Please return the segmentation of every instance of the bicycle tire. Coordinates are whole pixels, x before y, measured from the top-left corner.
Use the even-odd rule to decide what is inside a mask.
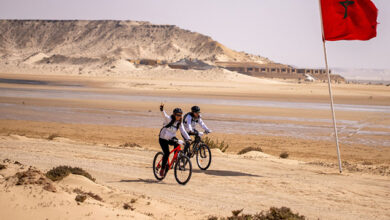
[[[160,152],[156,153],[156,154],[153,161],[153,173],[156,179],[160,181],[164,179],[166,175],[167,171],[163,177],[162,177],[159,175],[160,169],[157,169],[156,171],[156,166],[159,161],[163,159],[162,158],[164,154],[161,152]],[[157,160],[160,155],[161,155],[161,159],[157,161]]]
[[[176,180],[179,184],[183,185],[187,184],[190,179],[192,175],[192,164],[190,160],[187,156],[183,155],[178,158],[174,167],[174,175]],[[189,173],[186,179],[183,181],[178,178],[178,172],[180,172],[182,171],[178,169],[184,169],[185,171],[187,163],[188,164],[189,164],[188,170],[189,168]],[[183,164],[184,166],[184,167],[182,166]]]
[[[196,160],[198,167],[202,170],[207,170],[211,164],[212,158],[211,151],[209,147],[205,144],[200,144],[197,150],[196,155]],[[204,158],[208,155],[207,154],[209,155],[209,159],[207,164],[206,166],[202,166],[199,160],[201,159],[198,157]]]

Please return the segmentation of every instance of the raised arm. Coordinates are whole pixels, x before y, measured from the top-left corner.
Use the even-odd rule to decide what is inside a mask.
[[[165,124],[166,123],[169,123],[171,119],[169,115],[165,112],[164,107],[164,106],[162,103],[160,106],[160,110],[162,115],[164,119]]]

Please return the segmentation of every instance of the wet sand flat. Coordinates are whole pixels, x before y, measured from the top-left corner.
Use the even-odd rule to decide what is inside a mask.
[[[271,85],[264,83],[254,84],[266,87],[255,90],[251,90],[254,85],[249,83],[233,83],[234,89],[219,87],[207,87],[216,91],[207,95],[201,90],[190,87],[180,87],[183,91],[178,92],[171,88],[155,88],[154,84],[165,85],[164,80],[124,79],[126,83],[144,82],[143,86],[126,88],[115,86],[116,79],[111,77],[102,83],[103,78],[96,79],[55,76],[4,75],[0,78],[9,80],[0,84],[0,124],[3,134],[23,132],[34,137],[44,137],[54,133],[70,138],[75,138],[82,141],[104,143],[122,143],[132,138],[134,133],[140,143],[159,149],[155,137],[161,124],[158,106],[163,100],[168,111],[178,106],[188,110],[194,103],[201,106],[205,120],[215,133],[210,136],[225,141],[231,145],[228,151],[236,152],[245,147],[258,145],[271,154],[277,155],[284,151],[289,152],[292,157],[308,161],[315,160],[323,160],[335,162],[335,148],[332,135],[332,122],[329,107],[326,101],[326,90],[319,92],[323,85],[275,83]],[[352,102],[336,102],[336,113],[343,159],[354,161],[373,161],[380,164],[390,159],[387,149],[390,145],[390,106],[384,104],[377,96],[386,99],[390,97],[387,87],[361,85],[359,92],[355,91],[358,85],[336,85],[335,93],[346,96],[347,91],[351,96]],[[92,127],[92,131],[80,137],[70,132],[61,132],[62,123],[69,131]],[[302,92],[313,92],[312,88],[316,88],[317,96],[324,96],[319,99],[306,99]],[[95,128],[104,132],[104,138],[94,138]],[[117,135],[110,131],[109,127],[115,127],[120,133],[129,132],[128,135]],[[20,80],[39,81],[39,84],[20,83]],[[152,131],[143,137],[140,133],[145,130]],[[270,94],[273,90],[272,97],[264,98],[264,94]],[[286,93],[285,88],[291,88],[292,94]],[[373,96],[370,102],[365,97]],[[231,96],[232,91],[237,92]],[[44,129],[49,125],[50,129]],[[349,87],[350,91],[345,90]]]

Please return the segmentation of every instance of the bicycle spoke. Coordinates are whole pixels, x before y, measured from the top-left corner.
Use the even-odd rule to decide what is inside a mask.
[[[180,157],[175,167],[175,177],[179,184],[186,184],[189,180],[191,176],[192,172],[192,166],[190,160],[185,156],[181,157]]]

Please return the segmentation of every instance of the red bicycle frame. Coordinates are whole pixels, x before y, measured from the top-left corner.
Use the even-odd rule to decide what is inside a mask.
[[[181,150],[181,148],[180,144],[170,152],[170,156],[173,152],[175,152],[173,157],[170,163],[169,158],[168,156],[168,159],[167,164],[170,170],[171,169],[172,169],[174,162],[177,160],[178,154]],[[162,159],[161,159],[158,164],[157,166],[158,168],[162,166],[161,165]]]

